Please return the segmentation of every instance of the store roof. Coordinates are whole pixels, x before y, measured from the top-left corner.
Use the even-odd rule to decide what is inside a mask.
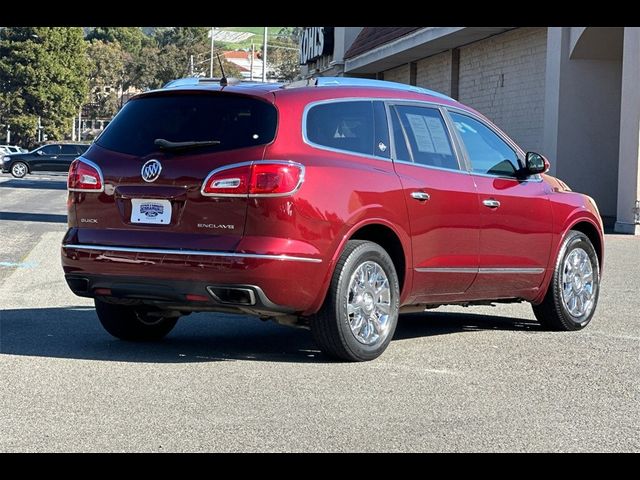
[[[344,58],[350,58],[401,37],[419,29],[425,27],[364,27],[344,56]]]

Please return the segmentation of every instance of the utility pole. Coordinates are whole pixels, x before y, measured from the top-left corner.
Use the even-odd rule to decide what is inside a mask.
[[[266,82],[266,78],[267,54],[267,43],[268,27],[264,27],[263,51],[263,55],[262,62],[263,60],[262,75],[262,82]]]
[[[210,58],[210,78],[213,78],[213,63],[214,41],[214,37],[215,27],[211,27],[211,37]]]
[[[81,131],[82,113],[82,106],[79,107],[78,118],[78,131],[77,136],[79,143],[82,139],[81,138],[82,129]]]
[[[38,143],[41,143],[42,133],[42,129],[41,118],[39,115],[38,120]]]
[[[193,77],[194,73],[194,66],[193,55],[190,55],[189,72],[190,77]]]
[[[9,144],[10,144],[11,133],[10,126],[11,125],[7,124],[6,137],[6,143]]]
[[[253,81],[253,71],[254,65],[255,47],[253,41],[251,44],[251,49],[250,68],[250,81]]]

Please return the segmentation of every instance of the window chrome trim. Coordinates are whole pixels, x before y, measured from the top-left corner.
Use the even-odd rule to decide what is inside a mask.
[[[231,164],[220,167],[210,172],[203,182],[200,191],[201,195],[207,197],[218,197],[253,198],[269,198],[290,196],[296,193],[301,187],[305,178],[305,166],[300,163],[289,160],[258,160],[256,161],[248,161]],[[284,193],[266,194],[253,194],[245,193],[241,194],[225,193],[206,193],[204,190],[210,178],[216,174],[230,169],[254,165],[257,164],[277,164],[297,167],[301,169],[300,177],[297,185],[292,191]]]
[[[302,116],[302,137],[304,143],[314,148],[331,152],[351,155],[361,157],[374,159],[392,163],[392,159],[383,157],[334,148],[317,144],[309,140],[307,133],[307,117],[310,109],[318,105],[342,102],[373,102],[380,101],[385,103],[385,108],[389,102],[407,102],[415,104],[420,104],[427,105],[437,109],[443,105],[435,102],[397,98],[377,97],[335,97],[330,99],[325,99],[311,102],[305,105]],[[391,140],[392,129],[390,127],[389,119],[387,116],[387,128],[390,133],[390,142]]]
[[[100,193],[104,192],[105,186],[103,174],[101,168],[95,163],[85,158],[81,155],[75,159],[86,164],[95,169],[98,173],[101,184],[101,189],[89,189],[67,188],[68,192]]]
[[[424,100],[388,97],[336,97],[329,99],[324,99],[308,103],[304,108],[302,118],[302,138],[304,143],[314,148],[331,152],[394,163],[396,162],[426,168],[432,168],[449,172],[453,172],[519,181],[519,183],[532,182],[539,183],[544,181],[539,174],[522,179],[516,177],[500,176],[478,173],[473,171],[464,145],[453,127],[453,121],[449,115],[449,111],[466,115],[480,122],[497,135],[515,151],[519,162],[522,166],[524,151],[503,132],[487,124],[485,119],[473,112],[456,106]],[[387,126],[389,133],[392,151],[391,158],[387,158],[324,146],[310,141],[307,135],[307,116],[310,109],[317,105],[340,102],[352,102],[355,101],[383,101],[387,110]],[[451,169],[424,165],[413,162],[409,162],[396,159],[395,144],[393,133],[391,126],[390,109],[391,104],[404,104],[439,109],[448,131],[450,140],[452,141],[460,169]]]
[[[162,249],[158,248],[135,247],[122,247],[103,245],[69,244],[63,244],[62,249],[72,249],[98,251],[113,252],[142,253],[194,256],[210,256],[219,257],[242,258],[261,259],[287,261],[296,261],[314,263],[320,263],[323,261],[319,258],[301,257],[285,255],[242,253],[213,251],[193,250]]]

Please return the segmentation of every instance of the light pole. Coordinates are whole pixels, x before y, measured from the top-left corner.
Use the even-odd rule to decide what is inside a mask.
[[[266,82],[266,77],[267,55],[267,43],[268,27],[264,27],[263,51],[263,55],[262,62],[263,60],[262,77],[262,82]]]
[[[211,32],[210,61],[210,78],[213,78],[213,61],[214,43],[214,39],[215,27],[211,27]]]

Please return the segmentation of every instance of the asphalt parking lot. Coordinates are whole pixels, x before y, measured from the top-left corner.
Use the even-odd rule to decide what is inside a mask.
[[[91,301],[73,296],[65,285],[59,260],[59,244],[66,227],[64,176],[31,176],[19,181],[2,174],[0,178],[0,400],[0,452],[29,451],[152,451],[363,451],[640,451],[640,237],[607,235],[605,273],[598,312],[589,327],[577,333],[542,332],[527,304],[467,308],[442,308],[428,313],[403,316],[391,347],[376,361],[358,364],[334,363],[319,354],[308,332],[238,316],[200,313],[183,318],[163,343],[133,344],[112,339],[98,324]]]

